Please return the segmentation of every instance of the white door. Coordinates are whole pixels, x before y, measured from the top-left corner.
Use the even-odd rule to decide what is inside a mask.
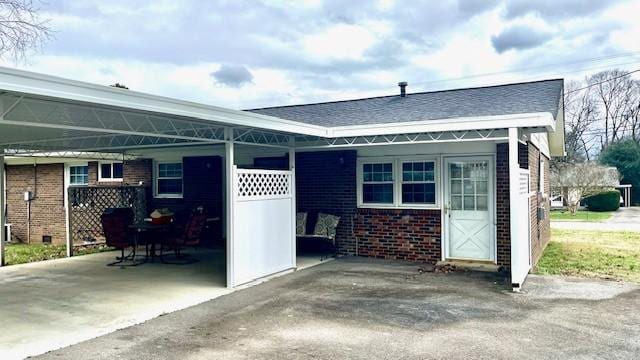
[[[446,249],[445,254],[446,258],[490,261],[494,261],[495,245],[493,219],[494,207],[493,184],[493,157],[457,157],[445,159],[445,243]]]

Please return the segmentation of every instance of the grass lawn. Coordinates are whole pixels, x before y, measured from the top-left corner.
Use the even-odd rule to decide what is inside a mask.
[[[584,210],[578,210],[574,216],[567,210],[561,210],[557,209],[551,211],[550,219],[558,221],[588,221],[595,222],[606,221],[612,216],[613,212],[595,212]]]
[[[27,263],[53,259],[66,257],[66,245],[55,245],[33,244],[29,245],[25,244],[10,244],[6,247],[5,258],[7,265],[11,265]],[[94,245],[96,246],[84,247],[75,248],[74,255],[82,255],[113,250],[105,245]]]
[[[640,233],[624,232],[589,231],[552,229],[551,240],[537,266],[535,272],[541,274],[564,275],[632,281],[640,283]]]

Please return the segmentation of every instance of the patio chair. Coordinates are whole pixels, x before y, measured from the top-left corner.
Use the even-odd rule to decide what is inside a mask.
[[[186,247],[196,247],[200,244],[203,231],[206,225],[207,217],[205,214],[198,212],[193,212],[189,217],[182,231],[178,233],[171,234],[163,240],[160,257],[163,263],[183,265],[197,262],[197,259],[182,253],[182,250]],[[167,260],[167,256],[163,253],[165,249],[173,250],[173,260]]]
[[[303,228],[297,224],[297,238],[307,238],[323,240],[325,241],[320,244],[323,252],[334,255],[336,251],[336,247],[335,240],[337,228],[340,220],[340,217],[334,215],[322,213],[318,213],[318,215],[313,234],[306,234],[306,216],[304,219],[305,227]],[[321,255],[321,261],[329,257],[329,255]],[[329,251],[326,247],[330,247]]]
[[[129,208],[111,208],[105,210],[101,217],[101,222],[107,246],[112,247],[121,251],[121,257],[116,257],[116,261],[106,265],[108,266],[136,266],[144,262],[136,259],[136,247],[132,239],[132,233],[129,226],[133,223],[133,211]],[[125,256],[125,249],[132,247],[131,252]]]

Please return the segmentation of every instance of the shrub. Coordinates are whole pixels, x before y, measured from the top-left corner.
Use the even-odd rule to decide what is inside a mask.
[[[620,192],[617,190],[610,190],[589,197],[585,199],[585,203],[588,209],[591,211],[601,212],[606,211],[613,211],[617,210],[620,206]]]

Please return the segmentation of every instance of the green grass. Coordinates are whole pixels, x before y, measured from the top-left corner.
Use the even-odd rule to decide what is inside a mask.
[[[11,265],[27,263],[54,259],[66,257],[66,245],[56,245],[34,244],[29,245],[25,244],[9,244],[6,249],[5,254],[5,260],[7,265]],[[112,249],[103,245],[94,245],[96,246],[79,247],[74,250],[74,255],[83,255],[113,250]]]
[[[640,233],[595,231],[567,230],[552,229],[551,240],[536,267],[535,272],[541,274],[573,276],[631,281],[640,283]]]
[[[595,212],[584,210],[578,210],[575,215],[570,213],[568,210],[552,210],[550,213],[550,219],[558,221],[581,221],[600,222],[608,220],[612,216],[613,212]]]

